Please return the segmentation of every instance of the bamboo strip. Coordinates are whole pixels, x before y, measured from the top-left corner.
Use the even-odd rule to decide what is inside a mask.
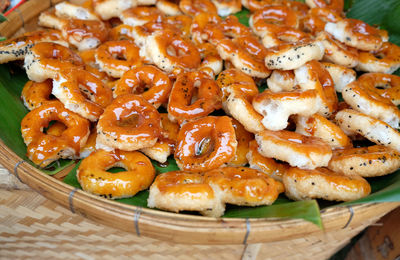
[[[7,21],[0,24],[0,30],[1,36],[8,38],[12,36],[22,27],[33,18],[38,16],[43,11],[48,9],[54,5],[62,1],[63,0],[45,0],[47,1],[39,0],[30,0],[20,6],[7,16]]]

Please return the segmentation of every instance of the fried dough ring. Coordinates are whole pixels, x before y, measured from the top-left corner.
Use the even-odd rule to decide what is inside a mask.
[[[387,146],[400,152],[400,133],[395,129],[394,129],[384,122],[364,114],[351,109],[345,109],[338,112],[335,117],[336,121],[343,131],[349,135],[354,134],[359,134],[363,136],[374,143]]]
[[[110,30],[109,35],[109,40],[111,41],[115,41],[126,40],[135,41],[135,38],[132,31],[135,29],[131,26],[123,24],[119,24],[121,25],[116,26]]]
[[[325,49],[323,45],[320,41],[312,40],[303,40],[296,43],[288,44],[284,44],[270,48],[268,50],[265,56],[265,64],[267,68],[272,70],[276,69],[283,70],[290,70],[298,68],[307,62],[313,60],[321,60],[324,54]]]
[[[215,47],[215,46],[210,43],[202,43],[197,46],[200,53],[201,57],[202,60],[200,65],[199,70],[203,71],[210,75],[211,77],[215,77],[217,75],[222,71],[223,65],[223,61],[219,55]]]
[[[29,32],[15,38],[0,42],[0,64],[1,64],[16,60],[24,60],[25,56],[34,45],[35,44],[41,42],[51,42],[59,44],[67,47],[68,43],[64,40],[60,31],[56,30],[39,30],[37,31]]]
[[[51,79],[49,79],[45,81],[40,83],[29,81],[25,84],[21,94],[21,97],[25,106],[30,110],[32,110],[39,107],[43,104],[51,100],[50,97],[52,90],[53,85]]]
[[[82,160],[77,171],[77,178],[83,190],[110,199],[115,199],[131,197],[140,191],[148,188],[151,184],[155,176],[155,170],[149,159],[139,152],[135,151],[131,152],[123,151],[109,151],[99,150]],[[107,170],[114,167],[121,167],[125,169],[125,171],[115,173],[107,172]]]
[[[192,18],[190,16],[184,15],[177,15],[175,16],[170,16],[165,18],[164,21],[164,22],[173,26],[177,28],[183,36],[187,38],[191,37],[190,30],[192,22]]]
[[[53,82],[52,94],[62,102],[66,108],[93,122],[97,121],[104,110],[112,101],[112,93],[111,89],[104,85],[102,81],[86,70],[78,69],[68,69],[66,70],[61,70],[56,78]]]
[[[179,68],[186,70],[191,70],[195,69],[199,67],[201,61],[199,52],[194,44],[188,40],[185,39],[178,34],[174,32],[165,30],[167,31],[158,31],[154,33],[149,37],[148,37],[146,42],[147,46],[146,51],[150,58],[160,69],[169,73],[174,71],[174,69]]]
[[[322,167],[327,166],[332,156],[332,151],[330,146],[319,138],[310,136],[305,136],[298,133],[287,131],[286,130],[276,131],[265,130],[254,135],[259,147],[258,150],[262,156],[273,158],[287,162],[292,166],[298,167],[302,169],[314,169],[318,167]]]
[[[219,36],[223,33],[220,28],[219,24],[222,23],[222,18],[216,14],[204,13],[204,12],[198,14],[194,17],[190,28],[190,32],[192,36],[192,38],[196,44],[199,44],[207,42],[213,35],[209,33],[211,32],[213,33],[217,32]],[[212,30],[208,29],[212,27]]]
[[[181,124],[188,120],[197,119],[206,116],[215,110],[221,108],[222,104],[221,105],[220,91],[213,78],[204,72],[199,71],[195,72],[187,72],[179,75],[175,82],[169,95],[168,110],[170,120]],[[197,96],[195,94],[195,89],[198,89]],[[191,103],[194,97],[196,97],[194,103]]]
[[[102,71],[105,71],[108,75],[116,78],[120,78],[127,71],[131,69],[143,65],[139,55],[139,48],[135,44],[130,41],[126,40],[122,40],[120,41],[109,41],[103,44],[97,48],[95,56],[96,62],[99,66]]]
[[[351,141],[347,135],[335,124],[322,116],[318,114],[313,115],[308,117],[304,117],[300,116],[296,118],[296,132],[304,135],[318,137],[320,138],[328,144],[334,149],[346,148],[351,146]]]
[[[64,18],[76,19],[85,20],[100,20],[98,16],[93,12],[87,8],[83,6],[77,5],[67,2],[62,2],[54,6],[56,16]]]
[[[76,67],[80,67],[84,64],[81,59],[78,55],[68,48],[58,44],[54,43],[45,42],[41,42],[34,45],[25,56],[24,67],[26,71],[28,78],[33,81],[38,82],[42,82],[49,78],[54,79],[58,74],[61,69],[66,69]]]
[[[400,166],[400,153],[393,149],[380,145],[374,145],[374,146],[354,148],[333,151],[333,155],[328,167],[333,171],[342,173],[346,175],[358,175],[364,177],[375,177],[389,174],[397,170]]]
[[[280,186],[274,179],[263,173],[256,170],[245,167],[224,167],[226,168],[216,169],[209,171],[204,174],[204,182],[209,184],[214,190],[218,189],[221,190],[221,198],[224,203],[239,205],[253,206],[266,205],[270,205],[278,198]]]
[[[304,170],[296,168],[290,168],[284,176],[283,180],[286,190],[286,196],[295,200],[302,200],[319,198],[327,200],[342,201],[347,201],[359,199],[369,195],[371,188],[368,182],[360,176],[355,175],[349,176],[334,172],[326,168],[320,168],[313,170]]]
[[[107,39],[108,33],[108,28],[105,23],[99,20],[85,20],[70,18],[60,18],[49,12],[44,12],[40,14],[38,24],[45,27],[57,29],[61,31],[64,39],[66,39],[70,44],[74,46],[80,51],[95,48]]]
[[[93,129],[91,130],[88,138],[87,141],[83,147],[81,147],[79,154],[79,159],[82,159],[87,157],[92,153],[96,151],[96,143],[97,133],[95,128],[91,128]]]
[[[341,12],[343,11],[344,5],[344,0],[332,0],[328,1],[322,0],[305,0],[305,2],[309,7],[314,9],[317,8],[325,8],[334,10],[340,13]]]
[[[234,129],[230,118],[225,116],[219,117],[207,116],[187,123],[182,126],[178,135],[178,142],[175,154],[175,159],[179,168],[182,170],[194,172],[205,171],[221,167],[233,159],[236,153],[237,143]]]
[[[288,91],[299,90],[300,88],[297,84],[293,70],[287,70],[289,71],[281,70],[274,70],[271,75],[267,80],[268,89],[275,93],[280,92]]]
[[[254,135],[251,133],[245,130],[244,126],[238,121],[236,119],[232,119],[232,124],[235,130],[235,134],[237,141],[237,146],[236,153],[234,157],[228,164],[228,166],[238,167],[241,166],[245,166],[248,162],[246,155],[248,154],[249,150],[249,142],[254,139]]]
[[[22,136],[27,147],[27,155],[32,162],[39,166],[44,167],[57,160],[60,158],[74,158],[79,152],[81,148],[85,144],[90,132],[89,129],[89,121],[74,113],[66,109],[60,101],[50,101],[45,103],[41,106],[31,111],[25,116],[21,122],[21,130]],[[56,136],[44,133],[43,129],[48,126],[51,121],[58,121],[64,124],[66,128],[60,136]]]
[[[216,217],[222,216],[225,210],[225,206],[220,197],[220,194],[216,194],[209,184],[204,183],[203,175],[198,173],[191,173],[183,171],[174,171],[165,173],[159,174],[151,186],[148,201],[148,206],[151,208],[157,208],[174,212],[177,212],[185,210],[194,211],[200,211],[200,213],[207,216]]]
[[[264,128],[261,122],[262,116],[255,111],[252,105],[253,98],[258,94],[258,89],[251,77],[236,69],[228,69],[219,74],[217,79],[217,83],[222,92],[222,106],[225,112],[237,120],[244,126],[246,130],[252,133],[255,133],[264,129]]]
[[[114,17],[119,17],[120,14],[125,10],[130,8],[135,7],[139,4],[137,0],[93,0],[93,4],[94,10],[101,18],[103,20],[107,20]]]
[[[303,22],[305,31],[308,31],[314,35],[315,35],[323,31],[327,22],[331,22],[334,23],[341,19],[343,19],[342,18],[339,13],[335,10],[328,8],[322,8],[318,7],[316,8],[312,8],[308,13]]]
[[[140,96],[132,94],[127,94],[118,97],[106,108],[101,116],[97,125],[97,133],[96,148],[102,148],[106,150],[118,149],[127,151],[131,151],[154,146],[161,132],[160,120],[160,116],[158,112],[153,106]]]
[[[323,60],[331,62],[340,65],[350,68],[356,67],[359,63],[359,52],[354,48],[346,45],[336,40],[329,34],[323,31],[318,34],[317,39],[321,41],[325,48],[325,52]]]
[[[286,6],[282,5],[280,6],[267,6],[262,9],[256,11],[250,16],[249,21],[250,26],[255,34],[261,37],[263,36],[265,31],[269,29],[271,25],[291,27],[292,28],[298,28],[299,24],[299,20],[295,11]]]
[[[181,11],[185,14],[190,16],[194,16],[200,13],[217,14],[217,9],[215,5],[209,0],[181,0],[179,3],[179,7]]]
[[[400,78],[399,76],[380,73],[366,73],[362,75],[357,79],[358,84],[362,85],[365,89],[370,89],[382,96],[391,100],[394,105],[400,105]]]
[[[157,9],[161,11],[164,14],[170,16],[177,16],[182,14],[178,4],[178,1],[160,0],[158,0],[156,4]]]
[[[317,112],[320,108],[318,100],[318,93],[314,90],[298,91],[282,92],[274,93],[267,89],[262,93],[256,96],[253,100],[253,106],[255,110],[263,116],[262,123],[266,129],[275,130],[281,130],[287,128],[289,116],[294,114],[306,116],[309,116]]]
[[[344,66],[326,62],[320,62],[329,73],[334,83],[335,89],[337,92],[341,93],[343,90],[345,86],[356,80],[356,73],[355,71]]]
[[[339,21],[335,23],[328,22],[325,26],[325,31],[331,34],[334,38],[347,45],[361,50],[368,51],[378,51],[381,47],[383,42],[385,42],[389,39],[386,31],[377,29],[360,20],[348,18],[339,20]]]
[[[119,16],[122,22],[127,25],[132,26],[138,26],[143,25],[148,22],[160,22],[162,21],[164,16],[161,11],[154,7],[140,6],[136,7],[135,7],[124,10]]]
[[[317,61],[313,60],[308,62],[299,68],[294,71],[296,80],[302,90],[308,90],[313,89],[317,91],[318,99],[320,104],[320,108],[318,111],[318,113],[325,117],[328,117],[337,110],[338,104],[338,100],[334,85],[333,79],[329,73],[322,64]]]
[[[289,167],[289,165],[281,163],[276,162],[273,158],[266,157],[262,155],[258,152],[258,145],[256,140],[252,140],[249,144],[249,151],[246,156],[249,162],[250,168],[255,169],[264,173],[273,178],[277,181],[282,182],[282,178],[285,173]],[[284,188],[283,183],[279,192],[283,192]]]
[[[240,0],[211,0],[217,9],[217,12],[219,16],[227,16],[241,11],[242,7],[241,2]]]
[[[230,39],[224,39],[216,41],[216,47],[221,58],[225,60],[230,61],[235,67],[248,75],[252,77],[265,78],[269,76],[271,72],[264,63],[263,59],[264,55],[267,51],[264,46],[262,46],[254,36],[244,36],[242,37],[238,37],[232,40]]]
[[[400,68],[400,47],[394,44],[389,42],[385,42],[379,50],[373,53],[367,52],[359,52],[359,61],[356,69],[360,71],[373,72],[377,72],[391,74]]]
[[[377,90],[373,85],[372,87],[373,82],[366,82],[365,79],[361,85],[359,81],[355,81],[347,85],[344,89],[342,93],[343,99],[354,109],[360,112],[375,118],[383,121],[389,125],[394,128],[400,128],[400,111],[391,101],[391,100],[380,95]]]
[[[127,71],[117,83],[114,88],[113,93],[114,97],[130,93],[139,94],[152,105],[157,108],[162,104],[167,102],[170,93],[172,88],[172,84],[170,80],[166,74],[157,68],[153,66],[149,65],[143,65],[145,66],[138,67],[131,70]]]
[[[158,139],[156,144],[152,147],[145,148],[141,149],[141,153],[142,152],[152,159],[157,161],[161,163],[165,163],[169,155],[174,154],[177,141],[177,137],[179,132],[180,127],[179,124],[173,122],[169,120],[167,113],[160,113],[161,119],[161,127],[162,125],[161,135]]]

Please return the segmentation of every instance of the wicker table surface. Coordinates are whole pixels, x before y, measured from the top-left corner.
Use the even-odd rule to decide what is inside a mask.
[[[118,256],[118,259],[132,258],[139,259],[205,259],[264,259],[326,259],[346,244],[354,236],[369,225],[377,221],[380,216],[356,227],[348,227],[328,233],[321,232],[315,235],[289,240],[259,244],[237,245],[182,245],[139,236],[99,224],[73,213],[59,205],[45,198],[17,180],[14,176],[0,166],[0,258],[9,259],[43,258],[82,259],[104,259]]]

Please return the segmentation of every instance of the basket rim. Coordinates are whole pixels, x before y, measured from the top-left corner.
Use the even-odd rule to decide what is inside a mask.
[[[361,204],[349,207],[334,207],[321,211],[321,216],[325,230],[322,230],[312,223],[301,219],[282,219],[260,218],[255,219],[233,218],[215,218],[168,212],[125,204],[105,199],[75,188],[44,173],[25,161],[12,151],[0,138],[0,163],[24,183],[48,199],[53,201],[75,213],[83,216],[102,224],[125,231],[157,239],[173,242],[187,244],[238,244],[270,242],[301,237],[308,235],[354,226],[367,220],[369,216],[363,216],[363,213],[373,212],[377,214],[390,211],[400,205],[400,203],[373,203]],[[0,25],[0,32],[7,36],[11,36],[29,20],[62,0],[51,0],[44,3],[40,0],[32,0],[24,3],[8,16],[9,20]],[[41,6],[32,12],[32,6]]]
[[[301,237],[305,235],[341,228],[345,228],[351,224],[357,224],[354,220],[350,223],[354,216],[370,210],[378,211],[382,210],[388,211],[397,207],[400,203],[369,203],[352,206],[350,211],[348,207],[337,207],[329,208],[321,212],[321,217],[323,221],[324,231],[312,223],[301,219],[241,218],[215,218],[173,213],[121,203],[96,196],[71,186],[44,173],[19,157],[0,140],[0,163],[24,183],[48,199],[54,201],[72,212],[109,226],[140,235],[158,239],[191,244],[240,244],[246,242],[256,243],[269,242],[289,238]],[[186,235],[197,236],[193,239],[188,241]],[[303,232],[297,232],[293,229],[303,230]]]

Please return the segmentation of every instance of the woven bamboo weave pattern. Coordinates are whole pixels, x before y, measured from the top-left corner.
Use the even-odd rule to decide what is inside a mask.
[[[351,213],[347,208],[335,208],[322,213],[326,233],[308,222],[297,220],[276,220],[250,219],[251,230],[248,237],[248,243],[270,242],[266,243],[245,245],[241,244],[246,233],[246,221],[242,219],[236,220],[229,219],[219,220],[172,214],[144,209],[138,222],[142,236],[138,237],[136,233],[134,219],[137,209],[127,205],[118,205],[100,200],[81,191],[75,192],[72,201],[77,214],[70,213],[68,200],[73,188],[43,174],[27,163],[23,163],[18,168],[19,177],[37,191],[27,190],[5,190],[25,187],[13,177],[4,176],[14,183],[0,188],[0,259],[116,259],[156,259],[298,259],[326,259],[360,231],[400,204],[388,203],[354,206]],[[7,37],[36,29],[35,16],[61,0],[42,1],[38,0],[30,0],[9,17],[9,21],[0,25],[0,34]],[[16,164],[22,160],[0,141],[0,161],[6,169],[12,172]],[[172,242],[190,243],[190,241],[200,241],[211,245],[184,245]],[[217,243],[234,243],[237,245],[213,245]],[[89,219],[79,215],[87,215]]]

